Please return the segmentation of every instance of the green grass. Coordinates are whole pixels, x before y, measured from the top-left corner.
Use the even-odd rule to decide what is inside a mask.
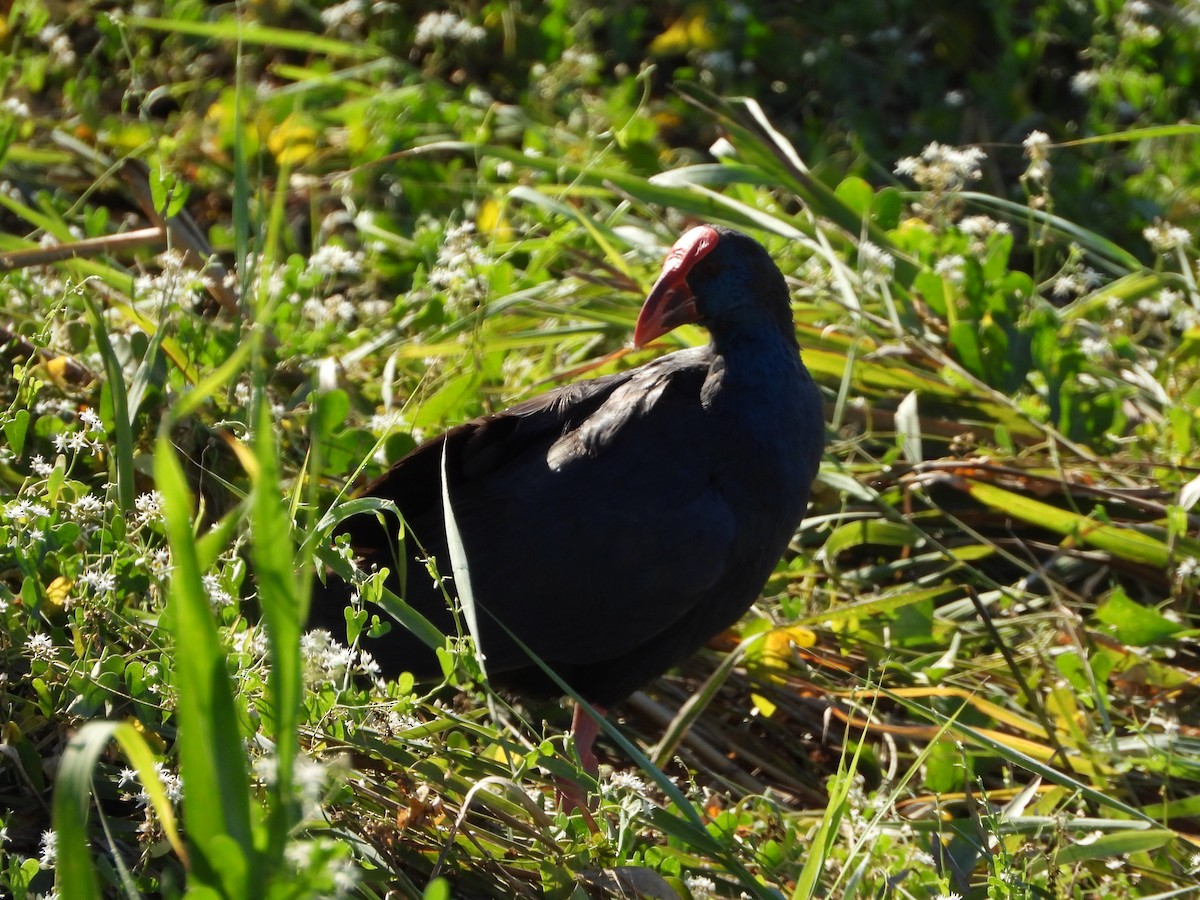
[[[1084,62],[1104,76],[1079,113],[1052,108],[1036,123],[1055,138],[1023,147],[1026,107],[1075,11],[1049,2],[994,49],[1013,79],[971,99],[1011,141],[899,166],[919,144],[873,159],[888,130],[858,135],[792,118],[769,85],[810,86],[814,115],[862,73],[821,71],[772,51],[771,8],[723,4],[662,19],[617,6],[612,28],[580,6],[510,2],[459,7],[482,31],[426,39],[408,4],[339,22],[264,4],[244,18],[184,2],[153,4],[134,19],[73,3],[57,34],[41,5],[17,4],[4,22],[0,143],[0,254],[23,253],[0,270],[4,300],[0,470],[0,894],[7,896],[397,896],[994,897],[1190,896],[1200,892],[1199,587],[1200,298],[1195,207],[1185,186],[1200,167],[1178,48],[1200,46],[1192,20],[1126,6],[1099,14]],[[616,710],[605,735],[594,832],[553,805],[554,777],[580,780],[563,705],[521,706],[488,691],[465,644],[443,651],[443,685],[378,680],[356,637],[389,624],[352,611],[344,635],[301,635],[315,570],[345,564],[327,538],[341,517],[379,507],[348,490],[439,430],[561,383],[635,364],[706,336],[684,327],[645,352],[626,349],[639,305],[673,237],[694,221],[724,222],[753,232],[791,280],[798,338],[825,399],[830,440],[808,516],[759,601],[737,629]],[[34,263],[43,248],[150,226],[156,209],[174,217],[169,253],[113,242],[105,253]],[[707,54],[743,22],[736,49],[758,68],[723,76]],[[955,80],[952,59],[922,75],[929,96]],[[935,185],[938,166],[980,173]],[[381,597],[407,626],[423,628],[403,606]],[[211,251],[231,277],[203,274]],[[1126,128],[1114,109],[1141,98]],[[944,115],[922,105],[918,132]],[[1113,158],[1137,174],[1114,184]]]

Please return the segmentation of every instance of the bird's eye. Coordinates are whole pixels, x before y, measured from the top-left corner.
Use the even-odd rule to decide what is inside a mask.
[[[712,277],[717,273],[718,269],[716,262],[710,259],[704,259],[699,262],[694,269],[695,273],[705,277]]]

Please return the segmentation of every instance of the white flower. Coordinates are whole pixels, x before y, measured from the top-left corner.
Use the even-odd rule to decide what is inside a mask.
[[[1155,251],[1165,254],[1178,248],[1186,248],[1192,244],[1192,235],[1184,229],[1161,221],[1156,221],[1154,225],[1150,226],[1143,230],[1143,236]]]
[[[310,681],[326,681],[340,676],[351,663],[353,658],[353,650],[335,640],[329,630],[317,629],[304,634],[300,642],[306,677]]]
[[[15,97],[7,97],[0,104],[0,110],[15,118],[24,119],[30,118],[31,114],[29,107],[23,102]]]
[[[482,42],[486,36],[486,31],[481,27],[470,23],[450,11],[428,13],[418,22],[412,42],[417,46],[425,46],[455,43],[468,44]]]
[[[30,461],[30,467],[35,474],[41,477],[45,477],[51,474],[53,470],[53,466],[46,462],[42,456],[39,454],[33,456]]]
[[[308,841],[291,841],[284,850],[285,859],[294,869],[307,870],[311,863],[316,846],[314,842]]]
[[[1172,327],[1181,331],[1187,331],[1195,328],[1200,327],[1200,312],[1189,306],[1181,306],[1176,312],[1173,318]]]
[[[986,215],[974,215],[962,219],[958,224],[959,230],[970,236],[982,238],[994,233],[999,234],[1009,234],[1011,229],[1008,223],[997,221]]]
[[[1200,559],[1193,556],[1183,558],[1176,568],[1174,574],[1177,581],[1186,582],[1192,580],[1200,571]]]
[[[1024,151],[1026,156],[1032,159],[1043,158],[1048,151],[1050,144],[1050,140],[1047,134],[1039,130],[1034,130],[1027,136],[1023,142]]]
[[[26,649],[34,659],[51,660],[55,658],[55,650],[52,640],[49,635],[42,633],[33,633],[27,639],[25,645]]]
[[[358,667],[361,672],[371,677],[376,677],[380,675],[382,670],[380,665],[369,651],[361,649],[358,653]]]
[[[1091,359],[1103,359],[1110,355],[1111,351],[1111,347],[1109,343],[1105,338],[1096,336],[1089,336],[1083,338],[1080,342],[1080,350],[1087,357]]]
[[[1081,70],[1073,75],[1070,80],[1070,84],[1072,92],[1078,95],[1086,95],[1091,93],[1099,83],[1100,79],[1100,73],[1094,70]]]
[[[50,868],[54,866],[56,860],[57,848],[57,839],[56,832],[52,830],[47,830],[42,833],[40,841],[41,852],[39,860],[43,868]]]
[[[147,493],[143,493],[135,498],[136,520],[139,525],[162,519],[162,507],[164,499],[162,494],[155,489]]]
[[[919,157],[906,157],[899,160],[895,168],[896,174],[910,177],[919,187],[937,192],[957,191],[963,188],[967,182],[976,180],[981,177],[981,164],[987,155],[978,148],[958,148],[933,142],[924,148]]]
[[[169,800],[173,803],[178,803],[182,801],[184,793],[184,783],[182,777],[177,773],[170,770],[163,762],[156,762],[154,766]],[[138,799],[146,806],[149,802],[149,797],[143,789]]]
[[[645,794],[648,789],[646,783],[640,776],[628,771],[613,771],[607,781],[609,786],[618,790],[639,794]]]
[[[354,891],[358,884],[360,872],[349,858],[334,859],[327,863],[328,869],[332,871],[334,888],[341,895],[347,895]]]
[[[346,273],[355,274],[361,271],[363,259],[363,255],[337,245],[328,244],[321,247],[310,256],[307,263],[307,271],[324,277],[328,277],[336,273]]]
[[[869,241],[863,241],[858,247],[858,255],[863,281],[869,285],[876,285],[887,283],[893,275],[895,270],[895,259],[886,251]]]
[[[203,576],[202,581],[210,603],[215,610],[233,604],[233,598],[222,584],[218,576],[210,573]]]
[[[1056,277],[1052,283],[1051,291],[1054,296],[1061,298],[1081,294],[1083,291],[1083,287],[1079,282],[1073,273],[1064,273]]]
[[[1136,307],[1146,315],[1157,318],[1166,318],[1170,316],[1181,299],[1180,293],[1175,291],[1163,288],[1152,297],[1146,297],[1139,300]]]
[[[92,588],[96,594],[102,596],[112,593],[115,589],[115,575],[110,572],[99,572],[88,570],[81,574],[78,579],[78,583],[83,586]]]
[[[695,900],[708,900],[717,896],[716,891],[716,883],[711,879],[705,876],[697,875],[690,875],[685,878],[685,885]]]
[[[362,15],[363,3],[359,0],[344,0],[346,1],[329,7],[319,12],[322,23],[328,28],[335,28],[346,25],[355,26],[362,24]]]
[[[60,67],[66,68],[75,64],[76,55],[69,37],[63,33],[61,28],[55,25],[48,25],[39,30],[38,37],[48,48],[56,64]]]
[[[87,430],[97,434],[103,434],[104,430],[101,420],[97,413],[92,408],[84,408],[79,413],[78,417],[81,423],[83,423]]]
[[[98,516],[103,512],[104,506],[103,502],[94,495],[89,493],[82,496],[69,505],[69,515],[73,518],[89,518]]]
[[[964,271],[965,261],[961,255],[953,255],[939,259],[934,268],[934,273],[944,277],[952,283],[961,283],[965,275]]]

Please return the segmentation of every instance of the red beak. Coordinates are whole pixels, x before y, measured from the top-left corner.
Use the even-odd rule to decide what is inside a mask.
[[[666,257],[659,277],[646,298],[638,318],[634,334],[634,345],[639,348],[682,324],[696,322],[699,316],[695,303],[695,297],[687,283],[687,277],[696,263],[715,248],[720,239],[719,233],[710,226],[696,226],[680,237]]]

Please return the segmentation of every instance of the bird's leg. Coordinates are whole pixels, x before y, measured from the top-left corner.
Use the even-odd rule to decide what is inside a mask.
[[[576,751],[582,770],[593,778],[598,778],[598,761],[593,748],[594,742],[599,732],[598,722],[589,715],[580,704],[576,702],[572,722],[572,735]],[[557,783],[556,795],[559,807],[566,813],[577,811],[581,813],[593,832],[598,830],[590,811],[586,796],[580,789],[578,784],[561,777],[556,779]],[[606,711],[603,707],[592,705],[597,715],[603,716]]]
[[[575,703],[571,728],[577,755],[581,766],[585,772],[594,778],[598,777],[598,760],[593,749],[595,740],[599,733],[599,726],[598,721],[588,714],[582,705]],[[606,716],[607,710],[603,707],[592,705],[598,716]]]

